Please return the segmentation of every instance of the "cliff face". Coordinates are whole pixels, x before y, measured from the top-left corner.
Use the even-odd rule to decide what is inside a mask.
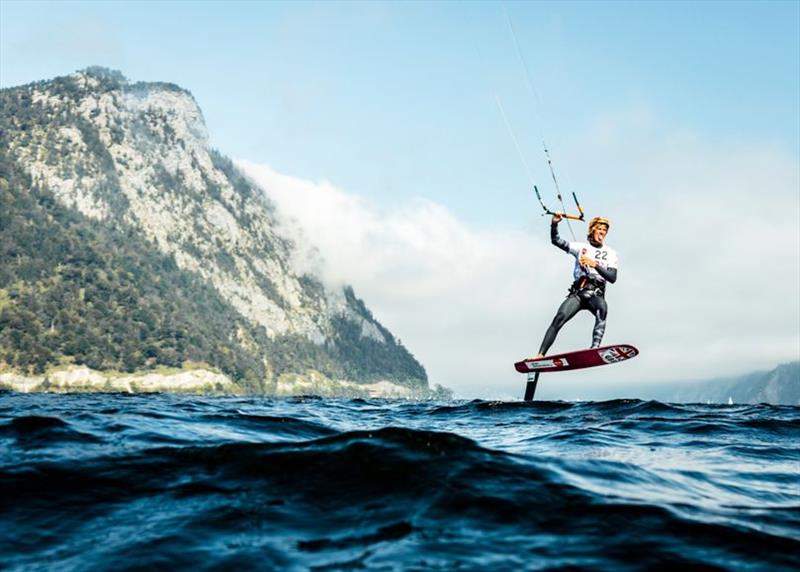
[[[264,195],[240,175],[229,160],[210,148],[201,111],[190,93],[171,84],[131,84],[118,72],[93,68],[65,77],[0,91],[0,246],[3,263],[0,279],[0,366],[34,370],[58,363],[87,363],[93,368],[134,370],[189,361],[206,362],[254,389],[273,390],[280,375],[318,371],[331,378],[367,383],[386,379],[415,388],[428,386],[424,369],[371,314],[349,287],[327,287],[315,276],[295,269],[295,243],[280,234],[274,209]]]

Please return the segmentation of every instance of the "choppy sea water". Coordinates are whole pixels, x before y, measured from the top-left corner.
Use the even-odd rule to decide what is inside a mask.
[[[156,395],[33,395],[0,393],[0,569],[17,570],[642,570],[662,569],[753,570],[800,570],[800,406],[673,405],[633,400],[598,402],[419,402],[379,400],[232,398]]]

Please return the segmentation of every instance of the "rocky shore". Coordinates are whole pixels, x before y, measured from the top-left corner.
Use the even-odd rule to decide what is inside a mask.
[[[226,394],[243,394],[247,392],[224,374],[199,367],[188,369],[168,369],[133,373],[107,372],[94,370],[84,366],[68,366],[50,370],[40,375],[27,375],[13,371],[0,372],[0,388],[20,392],[84,393],[89,392]],[[439,388],[436,394],[426,388],[424,395],[407,387],[384,380],[369,384],[360,384],[344,380],[333,380],[318,372],[310,371],[305,374],[283,374],[275,381],[266,393],[274,396],[317,395],[327,397],[376,397],[399,398],[430,398],[448,390]]]

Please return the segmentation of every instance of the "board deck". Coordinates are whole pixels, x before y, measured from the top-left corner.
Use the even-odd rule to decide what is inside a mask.
[[[630,359],[638,355],[639,351],[636,347],[626,344],[618,344],[596,348],[581,350],[548,356],[536,360],[531,358],[515,363],[515,369],[521,373],[567,371],[616,363]]]

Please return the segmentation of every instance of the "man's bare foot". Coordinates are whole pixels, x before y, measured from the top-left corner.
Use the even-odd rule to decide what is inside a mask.
[[[540,353],[533,357],[528,360],[531,361],[542,359],[544,356],[544,354]]]

